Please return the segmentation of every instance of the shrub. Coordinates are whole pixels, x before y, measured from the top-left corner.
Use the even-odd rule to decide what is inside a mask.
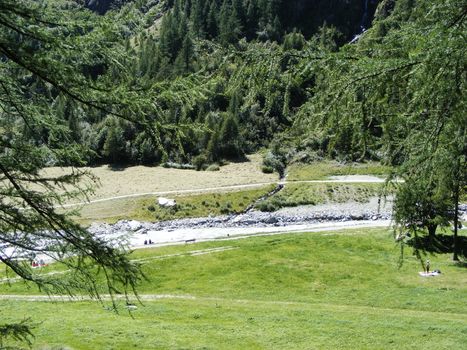
[[[261,169],[263,173],[268,174],[272,173],[274,172],[274,168],[268,165],[263,165]]]
[[[264,167],[271,168],[278,172],[278,173],[281,178],[284,174],[286,166],[286,157],[278,153],[268,152],[264,158],[263,162],[263,169],[265,168]]]
[[[279,207],[278,203],[271,201],[261,201],[255,206],[256,208],[257,209],[263,212],[271,212],[275,211],[279,209]]]
[[[206,171],[219,171],[220,169],[220,168],[219,164],[215,163],[214,163],[210,165],[206,168]]]
[[[220,213],[226,215],[224,214],[228,214],[232,212],[231,211],[229,208],[223,207],[220,209]]]
[[[207,162],[208,162],[207,158],[204,154],[200,154],[192,159],[192,163],[194,167],[197,171],[205,170],[207,166]]]

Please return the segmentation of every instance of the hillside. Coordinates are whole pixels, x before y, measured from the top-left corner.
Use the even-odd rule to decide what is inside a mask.
[[[69,15],[87,23],[84,33],[89,37],[90,45],[99,45],[92,32],[111,23],[113,34],[103,42],[112,53],[109,57],[90,54],[86,63],[75,67],[91,80],[88,84],[119,82],[136,91],[149,90],[152,101],[137,107],[140,115],[147,115],[148,121],[138,120],[136,114],[126,118],[138,122],[129,123],[112,115],[111,110],[100,110],[70,101],[66,95],[53,90],[49,91],[49,107],[69,125],[73,141],[85,147],[80,152],[84,162],[90,165],[106,163],[134,164],[191,163],[200,168],[221,160],[244,159],[244,155],[269,145],[276,136],[290,127],[297,110],[309,99],[314,77],[298,77],[291,79],[303,60],[290,59],[286,56],[305,55],[311,50],[334,51],[370,25],[377,5],[377,1],[289,1],[235,0],[119,1],[91,0],[77,3],[96,12],[96,16],[68,1],[50,4],[57,11],[73,10]],[[171,127],[159,129],[157,139],[143,125],[155,121],[160,125],[170,125],[182,127],[184,131],[175,135]],[[44,131],[27,133],[39,143],[43,143]],[[46,87],[31,81],[28,88],[40,91]],[[107,101],[103,104],[116,103],[126,97],[118,96],[116,101]],[[69,56],[69,63],[77,61]],[[89,86],[89,94],[95,89]],[[120,62],[116,66],[114,57]]]
[[[467,83],[467,0],[333,0],[327,1],[271,0],[0,0],[0,309],[0,348],[22,343],[42,349],[57,348],[265,348],[451,348],[465,342],[465,277],[466,239],[462,229],[467,197]],[[81,302],[63,303],[57,310],[44,302],[44,294],[60,297],[79,296]],[[96,299],[106,303],[101,312],[92,313],[88,301]],[[138,321],[112,313],[121,310],[134,312]],[[138,295],[150,305],[134,305]],[[336,232],[353,225],[360,230]],[[388,225],[391,219],[391,231],[374,228]]]

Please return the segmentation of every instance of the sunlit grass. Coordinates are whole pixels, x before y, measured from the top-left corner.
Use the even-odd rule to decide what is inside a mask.
[[[311,164],[293,164],[288,169],[288,173],[287,180],[291,181],[310,180],[326,180],[329,176],[348,175],[371,175],[381,177],[385,177],[390,172],[390,168],[381,164],[376,162],[358,163],[351,163],[341,164],[335,161],[321,161],[319,162],[315,162]]]
[[[467,340],[466,302],[467,274],[465,267],[452,263],[450,255],[429,256],[432,267],[443,271],[439,277],[423,278],[417,274],[423,268],[407,247],[403,266],[399,267],[400,247],[394,243],[391,231],[382,229],[358,229],[338,232],[290,234],[147,249],[134,252],[131,257],[140,261],[149,280],[140,286],[139,291],[142,296],[165,294],[172,297],[155,301],[143,301],[133,313],[133,320],[121,304],[119,316],[92,302],[61,303],[8,301],[0,301],[3,321],[21,319],[27,315],[41,322],[36,331],[35,349],[48,349],[64,347],[79,349],[306,349],[314,348],[325,349],[439,349],[456,348]],[[1,294],[38,293],[34,290],[26,290],[23,283],[14,283],[10,286],[1,286]]]

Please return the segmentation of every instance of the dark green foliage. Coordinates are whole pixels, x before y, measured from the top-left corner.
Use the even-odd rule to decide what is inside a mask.
[[[457,1],[427,1],[423,2],[401,1],[360,38],[358,42],[340,49],[338,53],[329,56],[309,73],[316,81],[315,96],[302,106],[295,127],[295,132],[312,134],[316,147],[332,156],[347,160],[356,160],[378,158],[396,167],[392,176],[404,179],[405,183],[397,184],[395,212],[395,220],[401,230],[409,229],[420,234],[427,232],[433,237],[438,226],[446,226],[455,218],[456,204],[466,184],[466,137],[467,123],[465,116],[466,53],[464,36],[465,28],[465,9],[459,7]],[[323,46],[330,51],[336,50],[321,40]]]
[[[286,35],[285,34],[283,46],[284,50],[290,50],[292,49],[297,50],[302,50],[305,44],[305,40],[304,36],[300,33],[294,30],[293,32]]]
[[[108,130],[103,148],[103,155],[107,157],[108,160],[112,163],[124,163],[125,159],[125,145],[123,135],[123,130],[120,126],[116,125],[111,125]]]
[[[192,0],[191,11],[190,15],[191,21],[191,27],[192,31],[196,38],[205,38],[207,30],[205,22],[206,14],[204,11],[206,7],[206,1],[200,0]]]
[[[221,43],[225,45],[232,44],[236,43],[240,38],[243,30],[240,15],[238,11],[238,0],[224,0],[220,11],[219,20],[219,39]]]
[[[243,152],[240,146],[239,128],[238,123],[235,117],[229,114],[224,121],[220,130],[220,134],[221,146],[220,151],[223,157],[230,159],[239,159],[244,156]]]
[[[213,132],[209,140],[207,147],[207,152],[209,161],[212,162],[219,161],[221,158],[221,151],[222,147],[221,143],[222,141],[221,139],[218,131],[214,131],[216,132]]]
[[[407,179],[405,183],[400,185],[399,191],[395,201],[395,218],[396,222],[401,223],[407,229],[414,231],[421,229],[427,229],[430,236],[434,236],[437,226],[447,226],[453,218],[452,204],[450,200],[449,191],[437,189],[435,183],[430,183],[430,179],[423,176],[423,173],[416,176],[412,176]]]
[[[203,154],[201,154],[193,158],[192,162],[195,169],[199,171],[201,170],[205,170],[207,167],[208,162],[208,158]]]
[[[107,11],[111,9],[115,9],[120,7],[126,3],[132,1],[130,0],[84,0],[85,5],[90,9],[99,13],[99,14],[103,14],[107,12]]]
[[[31,341],[33,337],[32,331],[36,325],[32,323],[30,319],[26,319],[18,323],[12,324],[0,324],[0,349],[15,349],[5,345],[10,341],[10,340],[25,343],[29,346],[33,345]]]
[[[158,127],[154,124],[154,116],[147,113],[146,104],[151,92],[135,89],[125,67],[128,62],[120,43],[122,28],[115,22],[96,17],[86,11],[82,13],[53,2],[0,0],[0,182],[0,241],[1,249],[0,260],[7,273],[15,274],[37,288],[43,293],[72,295],[83,293],[99,300],[101,293],[109,294],[113,298],[117,294],[124,294],[128,301],[143,277],[138,265],[129,260],[127,252],[92,234],[73,220],[75,213],[59,210],[66,201],[85,201],[92,190],[95,179],[85,170],[73,168],[67,175],[46,178],[40,170],[51,165],[84,165],[94,153],[92,149],[98,143],[115,162],[127,146],[121,140],[133,137],[131,127],[125,127],[130,122],[148,133],[156,144]],[[30,260],[43,253],[55,260],[69,272],[65,274],[49,275],[39,274],[31,268]],[[29,340],[31,325],[28,321],[0,326],[0,339]],[[106,126],[98,133],[90,129],[90,124]],[[99,123],[106,116],[113,116],[114,121]]]
[[[157,97],[134,109],[128,118],[137,122],[132,133],[126,131],[127,125],[118,125],[124,131],[101,124],[114,109],[118,110],[120,101],[133,98],[115,95],[115,100],[102,103],[113,107],[97,112],[69,102],[58,96],[39,80],[33,81],[31,86],[51,95],[57,114],[65,116],[76,144],[85,146],[80,152],[84,161],[90,164],[113,162],[132,164],[153,164],[162,161],[189,162],[191,158],[206,151],[213,132],[207,130],[181,133],[175,137],[170,129],[154,134],[144,133],[145,124],[152,123],[156,116],[165,122],[198,127],[204,125],[207,112],[232,113],[237,121],[240,142],[236,145],[231,144],[224,150],[220,150],[216,158],[228,157],[254,151],[268,144],[275,134],[285,129],[291,122],[297,108],[305,101],[309,82],[303,84],[302,77],[295,75],[296,60],[282,55],[280,46],[275,43],[284,41],[284,50],[302,50],[307,46],[305,39],[316,33],[308,28],[308,20],[302,22],[299,17],[306,14],[319,28],[330,16],[317,4],[311,6],[304,1],[222,0],[186,0],[168,1],[163,4],[156,1],[108,1],[89,2],[90,8],[105,16],[92,18],[88,27],[78,31],[93,31],[93,21],[108,20],[117,28],[112,33],[112,41],[119,46],[119,66],[106,61],[95,51],[80,62],[81,70],[87,78],[108,83],[123,82],[136,91],[152,91]],[[190,100],[161,93],[168,85],[177,86],[176,90],[186,89]],[[351,10],[360,16],[362,4],[343,7],[335,2],[337,12]],[[30,137],[48,137],[43,130],[27,131]],[[100,90],[88,89],[89,99],[99,100]],[[349,34],[349,24],[329,22]],[[343,41],[337,36],[330,35],[332,47]],[[225,117],[213,128],[220,132]],[[79,16],[90,17],[91,13],[76,11]],[[239,52],[232,52],[228,45],[234,45]],[[76,62],[76,58],[70,57],[70,62]],[[106,12],[112,8],[120,11]],[[193,90],[193,83],[197,85],[197,90]]]
[[[174,69],[176,73],[182,75],[182,74],[190,72],[192,63],[191,61],[194,54],[193,49],[193,43],[189,35],[187,34],[184,39],[180,50],[174,63]]]
[[[279,148],[278,144],[274,144],[272,150],[265,155],[263,162],[263,172],[268,173],[272,169],[278,173],[281,179],[285,174],[287,160],[283,150]]]

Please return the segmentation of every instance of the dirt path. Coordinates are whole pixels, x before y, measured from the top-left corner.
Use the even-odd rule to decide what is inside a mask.
[[[153,195],[154,196],[180,195],[185,194],[197,194],[214,192],[219,191],[225,191],[239,189],[258,188],[269,185],[274,184],[278,184],[278,182],[264,182],[260,183],[235,185],[215,187],[211,187],[192,189],[179,190],[165,191],[153,192],[137,193],[98,199],[85,202],[66,204],[59,207],[66,208],[85,205],[90,204],[110,201],[129,198],[141,197]]]
[[[192,256],[196,256],[217,253],[231,250],[238,249],[238,247],[228,246],[224,247],[210,248],[206,249],[189,251],[184,253],[171,254],[165,255],[156,256],[152,257],[139,259],[134,259],[130,261],[135,262],[137,262],[143,264],[144,264],[150,261],[157,260],[161,260],[168,259],[174,257]]]

